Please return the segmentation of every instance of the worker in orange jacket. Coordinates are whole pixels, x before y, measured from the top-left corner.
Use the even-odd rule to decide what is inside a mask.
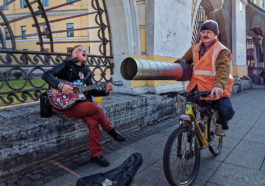
[[[224,136],[225,132],[228,128],[227,122],[233,117],[234,113],[230,99],[233,83],[233,78],[230,72],[230,64],[232,57],[230,50],[220,43],[217,39],[219,33],[218,24],[212,20],[208,20],[203,23],[200,34],[201,42],[194,45],[188,50],[182,58],[183,59],[194,66],[192,76],[186,91],[189,92],[194,89],[198,89],[200,91],[211,91],[210,97],[204,99],[212,101],[213,108],[215,108],[218,112],[219,117],[217,121],[216,130],[216,135],[220,136]]]

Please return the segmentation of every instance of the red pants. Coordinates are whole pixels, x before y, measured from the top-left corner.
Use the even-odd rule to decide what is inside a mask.
[[[89,147],[91,156],[96,157],[96,156],[100,156],[102,154],[101,150],[100,141],[100,131],[98,123],[107,132],[111,130],[113,128],[102,111],[98,106],[98,105],[92,102],[87,101],[83,101],[77,103],[65,111],[64,114],[70,117],[75,117],[82,118],[83,120],[86,124],[89,129]]]

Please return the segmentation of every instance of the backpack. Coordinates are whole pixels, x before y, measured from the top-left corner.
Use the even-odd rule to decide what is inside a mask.
[[[49,102],[47,92],[44,92],[40,94],[40,116],[43,117],[50,117],[52,114],[52,109]]]

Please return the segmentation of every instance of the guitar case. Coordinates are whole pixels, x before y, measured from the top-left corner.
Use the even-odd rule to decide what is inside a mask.
[[[52,114],[52,109],[49,102],[47,92],[44,92],[40,94],[40,116],[43,117],[50,117]]]
[[[140,153],[133,153],[133,154],[129,156],[129,158],[122,163],[122,164],[115,168],[107,172],[103,173],[99,173],[89,176],[84,177],[77,180],[76,186],[110,186],[108,185],[115,186],[129,186],[138,169],[139,169],[142,164],[142,157]]]

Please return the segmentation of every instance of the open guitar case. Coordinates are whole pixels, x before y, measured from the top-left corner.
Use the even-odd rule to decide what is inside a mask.
[[[99,173],[81,178],[77,180],[76,185],[77,186],[125,186],[129,186],[138,169],[139,169],[142,164],[142,157],[140,153],[133,153],[133,154],[129,156],[129,158],[125,160],[122,164],[115,168],[111,170],[104,173]]]

